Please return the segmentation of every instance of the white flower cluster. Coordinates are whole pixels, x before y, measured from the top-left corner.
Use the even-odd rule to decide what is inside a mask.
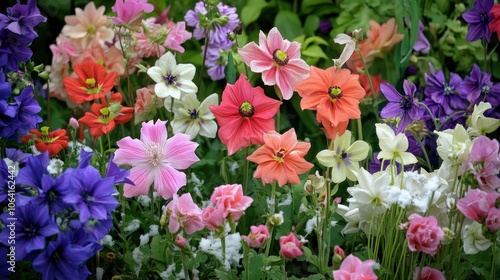
[[[228,234],[225,239],[226,246],[224,266],[228,271],[231,267],[231,265],[238,265],[243,255],[240,252],[242,246],[241,241],[241,237],[239,233],[235,233],[233,234]],[[223,257],[222,253],[221,238],[216,238],[211,235],[206,238],[202,238],[199,245],[199,249],[204,252],[213,255],[222,262]]]

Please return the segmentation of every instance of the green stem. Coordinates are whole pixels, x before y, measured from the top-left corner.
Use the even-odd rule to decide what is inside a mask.
[[[286,265],[286,259],[283,259],[283,264],[281,268],[282,268],[283,279],[289,279],[287,278]]]
[[[482,38],[482,43],[484,50],[484,56],[483,71],[485,71],[486,73],[487,65],[487,55],[488,43],[485,37]]]
[[[206,61],[208,47],[209,41],[209,30],[207,27],[206,31],[205,46],[205,47],[203,55],[203,58],[200,71],[199,81],[198,86],[198,90],[200,90],[202,81],[203,74],[205,61]]]
[[[244,194],[247,194],[248,183],[249,167],[249,160],[246,158],[249,156],[249,152],[250,146],[249,146],[245,148],[245,160],[244,175],[243,186],[243,190]]]
[[[154,197],[153,188],[150,188],[149,193],[151,201],[151,216],[153,222],[155,218],[154,209]]]
[[[363,133],[362,126],[361,115],[360,118],[357,119],[357,128],[358,136],[358,140],[363,140]]]
[[[222,256],[222,265],[224,266],[226,258],[226,244],[225,233],[224,231],[220,238],[221,240]]]
[[[250,276],[249,259],[249,247],[247,243],[245,242],[243,242],[244,255],[243,256],[244,260],[245,274],[245,280],[250,280]]]
[[[376,93],[373,84],[367,65],[361,52],[359,48],[358,44],[356,44],[356,51],[359,55],[363,66],[365,75],[366,75],[373,98],[374,99],[372,104],[375,111],[376,112],[378,112],[378,108],[376,108]],[[374,114],[377,118],[377,123],[378,121],[378,114]]]
[[[411,133],[417,141],[419,145],[420,146],[425,158],[427,165],[427,166],[429,169],[429,171],[432,171],[432,166],[429,158],[425,147],[422,142],[420,138],[415,132],[411,131],[410,131]]]
[[[188,271],[186,259],[185,253],[182,248],[181,251],[182,264],[185,276],[185,279],[189,280],[190,279],[189,275],[189,271]]]

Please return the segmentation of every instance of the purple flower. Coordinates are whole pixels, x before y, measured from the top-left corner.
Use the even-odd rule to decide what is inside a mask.
[[[31,154],[25,153],[21,150],[18,150],[14,148],[7,148],[5,149],[6,157],[8,158],[14,162],[21,163],[26,163],[28,158],[32,156]]]
[[[224,71],[227,64],[227,50],[215,48],[208,48],[206,57],[205,64],[208,68],[207,72],[213,81],[220,80],[226,77]],[[204,45],[202,48],[202,55],[204,52]]]
[[[424,91],[425,95],[429,97],[436,103],[440,105],[444,109],[444,113],[448,115],[452,114],[458,110],[465,110],[468,104],[465,98],[461,94],[457,94],[456,91],[460,86],[462,82],[460,76],[454,73],[450,73],[450,81],[446,82],[443,71],[441,70],[435,72],[431,65],[431,73],[429,74],[425,73],[425,79],[427,86]]]
[[[33,28],[40,23],[44,22],[48,19],[41,15],[39,10],[36,5],[36,0],[28,0],[28,3],[24,5],[20,3],[20,0],[18,0],[15,5],[6,9],[8,15],[0,14],[0,29],[4,28],[9,30],[14,33],[29,38],[33,39],[39,36]]]
[[[4,29],[0,29],[0,67],[4,67],[10,71],[15,71],[19,70],[19,62],[27,62],[31,57],[33,53],[29,46],[32,42],[31,38],[20,35],[14,33],[9,30]]]
[[[15,181],[20,184],[35,188],[40,190],[42,185],[42,176],[45,174],[50,175],[47,170],[47,165],[48,167],[49,161],[48,152],[46,152],[36,156],[32,156],[28,158],[25,167],[21,168],[17,177]]]
[[[422,21],[420,19],[419,24],[419,29],[418,33],[417,40],[414,44],[413,49],[418,52],[424,53],[425,54],[429,53],[430,49],[430,44],[428,40],[425,36],[423,32],[424,30],[424,25]]]
[[[22,135],[27,134],[29,130],[36,127],[36,125],[42,121],[42,118],[37,114],[42,110],[34,95],[32,86],[29,86],[22,90],[19,96],[14,97],[16,103],[18,107],[17,117],[18,121],[18,127],[17,131]]]
[[[45,250],[41,251],[32,264],[34,270],[42,273],[42,279],[67,279],[69,274],[73,279],[85,279],[86,275],[80,274],[81,266],[88,260],[88,249],[80,245],[72,244],[69,235],[72,233],[69,232],[65,233],[59,233],[56,240],[49,242]]]
[[[468,30],[467,36],[466,37],[467,41],[471,42],[482,39],[484,37],[489,43],[492,32],[489,27],[489,23],[494,17],[490,15],[490,11],[494,4],[494,0],[476,0],[473,7],[461,15],[465,21],[470,24]]]
[[[46,244],[46,237],[48,237],[56,234],[60,231],[58,227],[48,214],[48,207],[34,203],[27,203],[26,205],[15,208],[15,236],[16,258],[18,260],[32,259],[33,255],[29,253],[39,250],[44,249]],[[0,240],[4,245],[8,245],[8,240],[10,232],[9,227],[6,227],[0,234]],[[9,225],[12,221],[8,218],[13,218],[7,212],[1,216],[1,218],[4,224]]]
[[[59,213],[70,208],[71,206],[71,197],[74,195],[72,191],[72,187],[67,176],[63,174],[54,179],[53,177],[47,174],[43,174],[42,177],[40,189],[38,189],[38,196],[33,198],[33,202],[41,205],[45,205],[49,208],[51,217],[55,214]]]
[[[0,205],[9,203],[9,190],[12,194],[12,183],[8,183],[13,181],[10,179],[16,176],[11,172],[14,171],[10,169],[4,160],[0,159]],[[15,186],[14,186],[16,206],[21,206],[27,203],[31,198],[22,194],[30,194],[27,190],[20,186],[20,183],[16,177]]]
[[[102,179],[98,170],[91,166],[75,169],[71,171],[71,178],[70,183],[74,189],[74,194],[68,198],[68,202],[74,204],[75,211],[79,212],[79,218],[81,223],[85,222],[91,218],[98,219],[107,219],[107,215],[113,211],[119,203],[113,195],[117,193],[114,187],[114,177],[106,178]]]
[[[401,119],[396,132],[397,133],[403,132],[405,128],[414,121],[421,119],[423,112],[414,98],[414,94],[416,90],[416,86],[409,80],[405,80],[403,86],[405,94],[404,96],[400,95],[398,91],[391,85],[387,83],[382,83],[380,86],[380,91],[382,92],[389,102],[382,110],[380,114],[381,118],[389,118],[400,117]]]
[[[114,184],[123,183],[132,184],[130,185],[135,185],[131,180],[127,178],[130,174],[130,170],[119,168],[113,161],[114,157],[114,153],[111,153],[110,158],[108,162],[108,166],[105,177],[109,178],[112,177],[114,178]]]
[[[331,20],[321,20],[318,26],[318,31],[323,34],[328,35],[329,33],[332,29],[332,24]]]
[[[500,84],[493,84],[491,81],[491,74],[480,70],[479,66],[475,64],[472,69],[470,75],[465,78],[460,87],[458,91],[467,96],[467,100],[472,104],[477,104],[482,101],[486,101],[492,104],[493,107],[500,105]]]

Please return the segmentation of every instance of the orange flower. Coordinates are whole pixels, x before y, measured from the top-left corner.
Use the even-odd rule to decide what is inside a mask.
[[[74,66],[74,72],[77,74],[78,78],[74,78],[68,77],[64,78],[64,85],[71,100],[77,104],[80,104],[86,101],[89,101],[103,97],[106,93],[110,91],[114,84],[114,80],[118,74],[115,72],[106,73],[106,69],[102,65],[90,60],[88,60]]]
[[[109,106],[105,98],[102,98],[102,104],[94,103],[91,107],[91,112],[86,112],[84,116],[78,121],[88,127],[89,127],[91,135],[96,138],[104,135],[115,129],[115,124],[123,124],[129,121],[132,117],[134,108],[130,107],[124,107],[121,105],[122,97],[120,93],[115,93],[110,96]]]
[[[302,98],[300,105],[302,110],[307,109],[317,111],[316,117],[317,121],[325,126],[332,125],[336,127],[350,119],[355,119],[360,117],[361,113],[358,106],[360,101],[365,97],[365,91],[361,86],[359,82],[359,75],[353,74],[347,69],[339,69],[332,67],[324,70],[311,66],[311,73],[309,77],[295,84],[294,88]]]
[[[335,126],[331,123],[325,120],[321,123],[321,126],[323,130],[328,138],[333,140],[336,136],[338,133],[338,136],[342,136],[346,130],[349,122],[348,121],[342,122],[341,122],[336,126]]]
[[[281,135],[274,130],[264,134],[264,145],[259,148],[246,159],[258,164],[254,178],[261,178],[263,184],[271,183],[277,181],[280,187],[284,185],[288,182],[292,184],[300,184],[300,179],[297,174],[302,174],[310,170],[314,165],[308,162],[304,158],[310,148],[311,144],[297,141],[297,136],[293,128]]]
[[[48,150],[49,152],[49,157],[52,157],[56,155],[64,148],[68,148],[68,137],[65,129],[60,129],[50,132],[49,131],[49,127],[41,127],[41,132],[36,129],[31,129],[29,132],[32,134],[22,137],[21,142],[25,144],[35,135],[35,145],[36,149],[42,153]]]

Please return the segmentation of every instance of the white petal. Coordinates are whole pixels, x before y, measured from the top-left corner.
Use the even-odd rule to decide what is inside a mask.
[[[164,83],[164,78],[163,78],[165,74],[160,67],[154,66],[147,70],[147,74],[157,83]]]
[[[175,69],[177,65],[176,60],[174,56],[171,52],[167,52],[156,61],[155,65],[158,66],[163,69],[165,73],[170,72],[171,72]]]
[[[350,42],[353,42],[352,37],[349,36],[345,34],[341,33],[342,34],[338,34],[333,40],[335,43],[340,44],[346,44]]]
[[[333,167],[336,163],[335,158],[335,154],[333,151],[329,150],[323,150],[318,153],[316,157],[321,165],[328,167]]]
[[[172,74],[183,80],[192,80],[194,77],[196,70],[195,66],[192,64],[179,64],[175,69]]]
[[[198,89],[197,87],[192,81],[188,80],[182,80],[178,82],[178,84],[177,88],[184,93],[193,93],[193,94],[197,93]]]
[[[209,108],[212,105],[218,105],[218,94],[216,93],[214,93],[205,98],[205,99],[200,105],[199,109],[200,113],[200,117],[202,117],[205,119],[214,119],[215,117],[212,113]]]
[[[200,130],[199,134],[206,137],[211,138],[215,138],[217,130],[217,125],[215,121],[211,120],[202,120],[203,123],[200,123]]]

